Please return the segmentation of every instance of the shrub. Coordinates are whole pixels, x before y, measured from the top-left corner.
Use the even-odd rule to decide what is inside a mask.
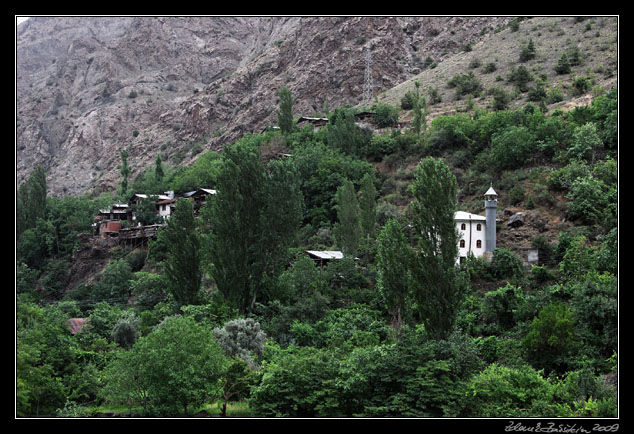
[[[490,265],[490,269],[494,277],[499,279],[504,278],[519,278],[524,274],[522,262],[520,258],[509,250],[502,248],[498,248],[493,251],[493,257]]]
[[[566,304],[555,302],[542,308],[529,326],[528,332],[522,342],[524,347],[527,351],[527,355],[532,364],[541,369],[563,373],[569,368],[572,361],[571,357],[575,354],[579,344],[576,333],[576,321],[573,313]]]
[[[527,163],[527,158],[532,150],[535,142],[535,137],[533,132],[524,126],[510,126],[494,134],[492,138],[492,144],[490,152],[494,167],[499,171],[507,169],[508,170],[518,169]]]
[[[515,323],[515,313],[524,301],[524,297],[521,288],[507,284],[506,286],[490,292],[486,293],[483,302],[483,313],[486,319],[497,322],[503,329],[510,329]]]
[[[522,48],[519,58],[521,62],[524,62],[532,59],[535,58],[536,54],[534,42],[531,38],[529,42],[526,46]]]
[[[404,110],[410,110],[413,108],[414,104],[414,93],[411,91],[407,91],[403,96],[400,101],[401,108]]]
[[[483,69],[483,72],[486,73],[491,73],[497,70],[497,66],[496,66],[495,62],[488,62]]]
[[[533,76],[525,66],[521,65],[517,68],[513,68],[508,78],[509,81],[515,84],[518,90],[523,93],[528,91],[528,83],[533,80]]]
[[[373,117],[374,121],[380,128],[397,126],[398,122],[398,110],[394,107],[388,104],[380,103],[375,106],[374,115]]]
[[[483,89],[483,87],[479,80],[475,76],[472,70],[465,74],[458,74],[451,78],[447,83],[450,88],[456,88],[456,98],[459,99],[463,96],[470,95],[474,97],[479,97]]]
[[[567,56],[566,53],[562,53],[554,69],[556,73],[560,75],[569,74],[571,71],[571,66]]]
[[[507,108],[508,104],[511,100],[511,96],[506,90],[499,88],[495,88],[491,90],[493,97],[493,110],[504,110]]]
[[[436,104],[441,102],[442,98],[436,88],[430,86],[428,90],[430,104]]]
[[[569,408],[554,401],[555,393],[555,388],[540,372],[529,366],[525,366],[514,368],[493,363],[469,381],[467,388],[469,398],[465,402],[465,416],[492,417],[531,417],[564,416],[569,415]]]

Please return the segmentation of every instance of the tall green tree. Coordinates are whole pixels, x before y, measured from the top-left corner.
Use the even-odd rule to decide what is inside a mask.
[[[133,399],[145,406],[149,403],[171,415],[182,409],[186,417],[191,409],[217,398],[220,392],[220,380],[226,369],[227,361],[223,350],[215,339],[212,330],[186,316],[166,317],[157,328],[146,336],[139,339],[131,349],[116,356],[106,370],[106,396],[113,402],[124,402],[128,399]]]
[[[404,233],[398,220],[390,219],[379,234],[377,259],[378,279],[377,285],[383,301],[392,317],[393,326],[396,331],[397,340],[400,340],[403,320],[410,296],[409,259],[413,252],[409,247]]]
[[[429,335],[436,339],[445,339],[452,330],[458,310],[465,293],[465,284],[456,266],[456,260],[458,252],[458,233],[453,219],[456,208],[457,183],[455,177],[442,159],[427,157],[420,162],[416,170],[412,188],[414,199],[411,205],[413,232],[417,250],[411,263],[411,270],[414,281],[413,290],[421,318]]]
[[[363,237],[369,238],[373,238],[375,234],[376,218],[376,197],[377,193],[374,184],[373,176],[368,172],[361,181],[359,202],[360,210],[360,219]]]
[[[45,219],[47,207],[46,201],[47,193],[47,186],[46,171],[44,167],[38,165],[33,171],[25,183],[21,184],[18,189],[16,201],[16,234],[18,238],[24,231],[35,227],[38,218]]]
[[[361,236],[360,208],[354,185],[350,180],[346,179],[335,195],[336,207],[338,220],[333,229],[334,235],[338,245],[345,254],[354,256],[357,252]]]
[[[130,173],[130,169],[128,165],[128,161],[127,160],[129,155],[127,150],[120,150],[121,163],[121,167],[120,172],[122,176],[121,185],[121,194],[124,198],[127,193],[128,183],[128,177]]]
[[[164,269],[169,285],[169,290],[180,306],[197,303],[202,278],[200,242],[196,230],[196,223],[194,217],[191,199],[181,199],[176,204],[174,213],[169,219],[166,227],[160,230],[159,236],[167,251],[167,258],[164,262]]]
[[[162,166],[162,160],[160,154],[158,154],[155,160],[155,177],[158,182],[161,182],[164,176],[164,170]]]
[[[292,108],[293,104],[291,91],[285,86],[279,91],[278,95],[280,99],[279,108],[277,112],[278,120],[278,125],[280,129],[283,134],[290,134],[293,130],[293,115]]]
[[[279,273],[287,260],[288,249],[297,233],[303,214],[303,202],[292,164],[284,161],[272,162],[266,167],[260,158],[258,141],[247,138],[225,149],[216,184],[218,193],[203,211],[204,219],[209,229],[205,243],[207,258],[211,265],[211,273],[220,291],[226,299],[243,313],[251,311],[267,280]]]
[[[334,110],[329,119],[329,122],[326,128],[326,137],[328,145],[338,149],[344,153],[350,155],[358,155],[360,149],[364,139],[361,129],[356,123],[353,111],[347,107],[342,107]]]
[[[416,90],[413,96],[413,105],[412,109],[414,116],[412,123],[414,131],[419,137],[421,133],[425,134],[426,129],[427,104],[424,96],[420,95],[420,82],[415,80],[415,86]]]

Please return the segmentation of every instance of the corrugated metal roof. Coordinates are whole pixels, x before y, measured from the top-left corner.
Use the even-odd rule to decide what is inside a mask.
[[[314,256],[320,259],[342,259],[344,254],[340,251],[316,251],[308,250],[305,252],[312,256]]]
[[[214,195],[217,193],[216,190],[203,188],[198,188],[197,190],[184,193],[182,197],[190,197],[197,194],[204,193]]]
[[[467,221],[471,220],[486,221],[486,217],[484,216],[479,215],[466,212],[462,211],[459,211],[454,213],[454,219],[457,220],[467,220]]]

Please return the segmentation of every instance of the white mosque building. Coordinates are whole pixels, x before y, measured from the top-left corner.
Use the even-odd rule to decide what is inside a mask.
[[[470,255],[477,257],[486,257],[492,253],[496,246],[496,220],[497,194],[491,186],[488,191],[484,194],[485,202],[485,216],[459,211],[454,214],[454,218],[459,235],[459,251],[457,260],[457,264],[461,264]]]

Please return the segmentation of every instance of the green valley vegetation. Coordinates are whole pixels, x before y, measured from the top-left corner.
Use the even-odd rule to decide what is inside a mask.
[[[613,89],[594,98],[590,105],[548,114],[532,103],[516,108],[447,115],[425,120],[426,105],[419,94],[413,106],[419,111],[415,128],[393,126],[378,133],[354,127],[354,108],[337,108],[324,128],[287,128],[246,136],[219,152],[202,153],[190,167],[161,160],[131,181],[124,152],[119,192],[95,197],[46,198],[46,171],[40,167],[18,188],[16,222],[16,416],[87,417],[113,412],[123,416],[190,416],[210,413],[262,417],[403,417],[466,418],[617,417],[616,387],[618,334],[617,91]],[[190,199],[178,199],[174,213],[147,249],[110,248],[99,271],[78,281],[72,265],[81,246],[79,234],[91,234],[94,215],[114,202],[126,201],[132,193],[174,191],[179,195],[201,186],[218,190],[196,214]],[[457,240],[454,211],[483,212],[482,196],[492,183],[499,195],[499,211],[513,207],[549,219],[527,242],[539,252],[539,261],[527,269],[505,222],[498,223],[499,241],[490,261],[475,256],[456,267]],[[343,251],[342,258],[317,263],[305,251]],[[82,331],[73,334],[67,324],[72,319],[84,319]],[[270,149],[282,146],[285,155],[271,158]],[[281,123],[291,106],[279,111]]]

